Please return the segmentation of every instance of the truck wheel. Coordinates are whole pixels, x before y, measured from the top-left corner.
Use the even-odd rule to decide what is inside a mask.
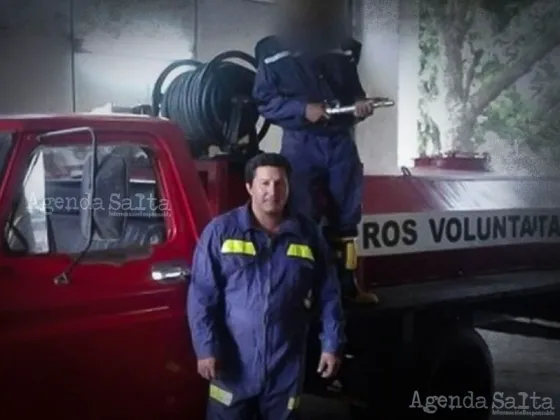
[[[435,336],[431,334],[421,343],[415,358],[416,374],[407,393],[409,397],[408,401],[402,401],[408,418],[442,418],[448,420],[456,419],[483,420],[490,418],[494,391],[494,374],[491,354],[485,341],[473,327],[462,327],[455,329],[449,329]]]
[[[351,420],[367,420],[402,417],[411,420],[440,418],[444,420],[462,419],[475,420],[487,420],[491,415],[494,386],[493,364],[489,349],[483,338],[472,327],[453,327],[434,332],[438,328],[432,322],[424,334],[420,334],[413,345],[401,346],[395,345],[392,352],[383,357],[375,357],[377,367],[375,371],[369,369],[369,395],[367,407],[349,406]],[[476,408],[477,401],[485,403],[483,407]],[[368,386],[364,379],[363,386]]]

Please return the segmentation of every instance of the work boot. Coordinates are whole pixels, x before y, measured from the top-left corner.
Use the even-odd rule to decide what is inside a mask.
[[[379,303],[379,298],[375,293],[365,290],[363,286],[360,282],[356,274],[357,262],[357,254],[355,242],[355,238],[339,238],[335,243],[335,249],[338,273],[341,283],[341,287],[344,299],[348,299],[351,303],[364,304],[375,304]]]

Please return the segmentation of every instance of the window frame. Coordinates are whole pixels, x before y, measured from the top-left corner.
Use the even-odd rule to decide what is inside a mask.
[[[52,239],[49,234],[48,252],[37,253],[15,250],[10,247],[8,241],[8,225],[13,221],[25,192],[24,183],[29,174],[32,161],[41,148],[72,148],[91,145],[88,141],[69,140],[67,136],[57,138],[52,138],[36,144],[26,150],[22,160],[22,164],[15,180],[15,187],[10,194],[11,208],[4,222],[4,231],[2,241],[3,252],[7,255],[11,256],[43,258],[48,257],[53,258],[70,257],[74,258],[82,253],[82,251],[73,253],[57,251],[53,244]],[[162,152],[156,138],[148,133],[95,132],[98,137],[97,147],[131,147],[142,149],[148,157],[155,185],[155,191],[159,201],[164,200],[172,204],[167,189],[163,180],[160,156]],[[169,210],[169,214],[163,213],[161,217],[164,233],[162,240],[155,244],[145,244],[121,247],[123,246],[88,250],[86,259],[94,259],[103,258],[109,255],[125,253],[130,256],[136,253],[143,255],[151,255],[153,247],[165,246],[175,238],[168,233],[174,231],[170,227],[174,225],[173,212]]]
[[[2,186],[6,180],[8,173],[8,167],[15,150],[16,143],[17,137],[17,132],[10,130],[0,130],[0,136],[7,135],[9,136],[9,145],[6,150],[6,153],[4,157],[4,161],[0,161],[0,186]]]

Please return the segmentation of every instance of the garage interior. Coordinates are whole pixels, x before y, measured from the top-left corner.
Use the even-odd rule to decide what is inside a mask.
[[[88,112],[109,102],[119,106],[131,106],[150,102],[154,83],[161,71],[173,60],[193,58],[205,61],[226,50],[240,50],[252,54],[256,42],[267,34],[274,17],[274,5],[265,0],[137,0],[130,2],[111,0],[26,0],[0,0],[0,114]],[[446,151],[455,146],[444,137],[442,147],[427,148],[418,131],[424,114],[420,84],[422,69],[421,15],[424,10],[420,0],[350,0],[354,36],[363,43],[360,73],[365,90],[376,96],[393,98],[397,106],[383,110],[360,125],[355,134],[366,174],[400,174],[402,165],[410,167],[421,152]],[[560,408],[560,342],[552,339],[525,337],[507,332],[483,332],[495,359],[497,387],[511,392],[534,391],[552,396]],[[525,62],[526,71],[513,80],[521,93],[539,91],[525,102],[532,109],[546,103],[547,129],[559,136],[557,121],[551,122],[558,114],[560,97],[560,62],[560,27],[532,40],[520,34],[532,21],[514,17],[512,34],[524,39],[511,61],[500,63],[502,73],[522,62],[527,52],[548,40],[542,54],[531,62]],[[516,138],[519,128],[505,128],[502,121],[488,131],[476,152],[489,152],[499,170],[506,173],[553,174],[560,168],[543,159],[556,154],[555,146],[548,143],[540,148]],[[550,16],[543,26],[560,19],[560,5],[555,1],[537,0],[531,7],[537,12]],[[273,127],[260,146],[265,151],[278,151],[280,144],[280,130]],[[451,118],[441,104],[431,108],[432,118],[441,122]],[[319,416],[325,405],[319,403],[311,409],[310,416]],[[492,103],[504,100],[510,82]],[[467,57],[470,51],[466,41],[461,51]],[[479,122],[491,118],[481,114]],[[492,55],[494,50],[486,49],[486,55]],[[328,407],[329,419],[335,413]],[[437,67],[444,73],[444,62]],[[490,16],[483,14],[482,21]]]

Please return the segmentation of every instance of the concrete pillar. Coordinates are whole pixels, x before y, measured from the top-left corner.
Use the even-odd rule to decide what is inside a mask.
[[[398,25],[399,39],[398,83],[397,110],[398,129],[397,138],[397,166],[413,166],[413,160],[418,154],[417,122],[419,115],[418,101],[420,97],[418,84],[420,68],[419,36],[419,0],[400,0],[399,27]]]
[[[399,2],[392,0],[363,0],[363,32],[362,39],[363,47],[359,70],[363,86],[367,94],[371,96],[383,96],[398,100],[399,59]],[[356,132],[356,139],[364,166],[365,173],[370,174],[391,173],[397,171],[398,129],[398,103],[394,108],[380,109],[375,115],[358,126]]]

